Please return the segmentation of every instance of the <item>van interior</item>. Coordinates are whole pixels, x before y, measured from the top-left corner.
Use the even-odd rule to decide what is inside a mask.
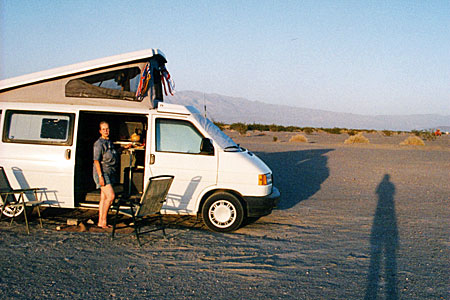
[[[146,153],[145,147],[147,132],[148,116],[143,114],[131,114],[104,112],[81,111],[79,115],[75,162],[75,206],[95,207],[100,202],[100,189],[96,189],[95,183],[93,179],[93,146],[96,140],[100,137],[99,128],[100,122],[105,121],[109,123],[110,131],[110,139],[115,145],[120,157],[117,178],[119,182],[113,186],[116,193],[126,193],[132,195],[137,195],[142,194],[144,187],[144,170]],[[134,144],[131,150],[124,149],[123,146],[130,143]]]

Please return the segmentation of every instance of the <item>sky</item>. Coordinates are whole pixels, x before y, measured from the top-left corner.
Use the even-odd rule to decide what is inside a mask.
[[[0,80],[39,71],[104,57],[151,48],[160,48],[168,58],[167,67],[175,81],[177,90],[192,90],[242,98],[269,103],[367,115],[450,114],[450,1],[393,1],[300,0],[292,1],[241,0],[180,1],[54,0],[50,1],[0,0]]]

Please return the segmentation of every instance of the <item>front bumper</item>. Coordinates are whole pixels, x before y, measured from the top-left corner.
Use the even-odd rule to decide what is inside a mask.
[[[275,187],[272,188],[272,193],[268,195],[264,196],[257,197],[251,196],[244,196],[243,198],[246,203],[247,213],[247,217],[259,217],[264,216],[270,214],[272,210],[277,204],[280,197],[280,191]]]

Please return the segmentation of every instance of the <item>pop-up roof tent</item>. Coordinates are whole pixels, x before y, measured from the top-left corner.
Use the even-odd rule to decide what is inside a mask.
[[[0,102],[22,102],[97,105],[104,106],[105,105],[154,108],[158,101],[163,101],[163,89],[164,83],[161,79],[166,80],[170,91],[171,85],[170,76],[165,67],[166,59],[164,54],[158,49],[150,49],[98,59],[17,77],[0,81]]]

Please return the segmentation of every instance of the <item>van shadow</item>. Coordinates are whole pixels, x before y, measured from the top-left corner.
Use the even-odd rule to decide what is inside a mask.
[[[255,153],[272,169],[274,177],[274,184],[280,191],[281,197],[277,208],[283,210],[291,208],[295,206],[300,202],[309,198],[319,191],[323,182],[329,177],[328,158],[325,154],[335,149],[315,149],[313,150],[304,150],[272,153],[260,152]]]
[[[397,278],[397,265],[396,258],[399,241],[394,199],[395,191],[395,186],[390,180],[390,175],[386,173],[375,191],[378,196],[378,202],[371,231],[370,242],[370,265],[368,275],[366,293],[364,299],[377,299],[379,289],[383,286],[385,287],[385,299],[389,299],[393,300],[398,299]],[[384,279],[381,275],[381,266],[384,257]],[[380,284],[380,280],[385,283]]]

